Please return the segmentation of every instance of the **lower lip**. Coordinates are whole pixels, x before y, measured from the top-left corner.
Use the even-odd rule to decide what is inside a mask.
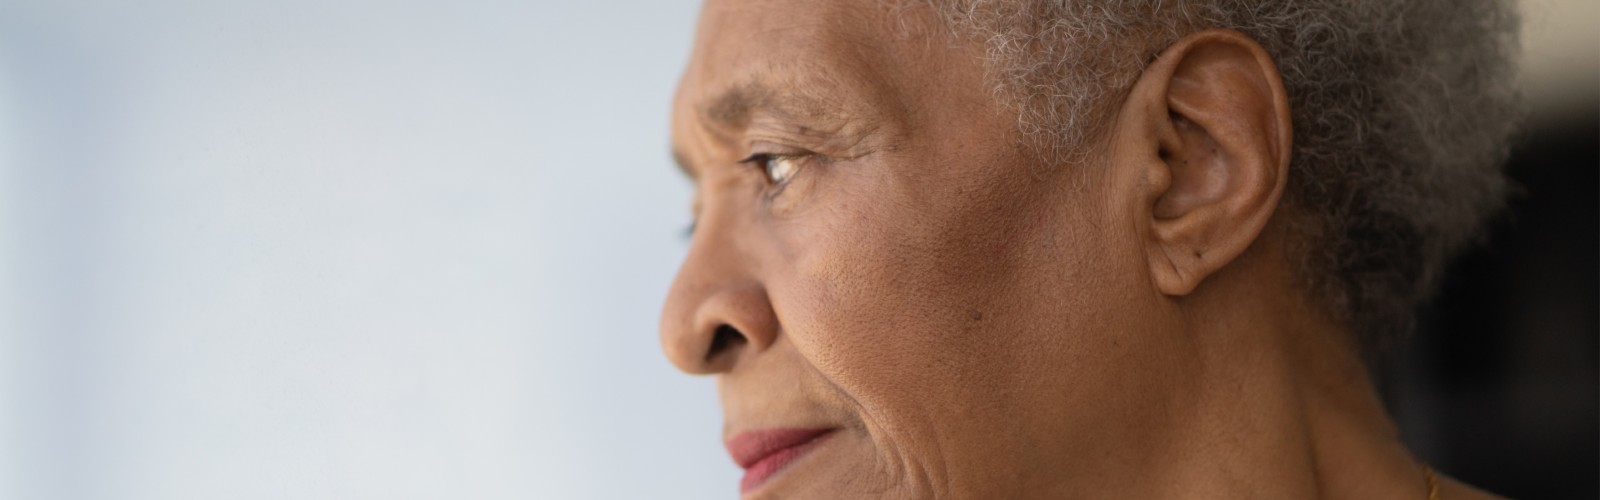
[[[781,450],[764,458],[747,468],[740,484],[741,494],[750,492],[763,485],[776,474],[795,461],[801,458],[834,434],[832,430],[805,443]]]

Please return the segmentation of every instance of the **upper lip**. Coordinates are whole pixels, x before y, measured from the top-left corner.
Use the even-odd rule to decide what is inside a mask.
[[[830,428],[777,428],[742,432],[729,439],[725,444],[729,453],[737,465],[742,469],[747,469],[763,459],[780,451],[807,443],[834,430]]]

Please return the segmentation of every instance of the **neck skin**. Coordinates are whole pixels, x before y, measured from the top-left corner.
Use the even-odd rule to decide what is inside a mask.
[[[1173,478],[1158,495],[1163,498],[1234,498],[1427,499],[1428,489],[1423,466],[1401,445],[1397,430],[1376,394],[1349,332],[1306,298],[1285,259],[1278,225],[1273,223],[1253,248],[1187,296],[1176,299],[1185,319],[1187,333],[1199,348],[1198,397],[1178,424],[1182,430],[1166,463],[1172,466],[1161,476]]]

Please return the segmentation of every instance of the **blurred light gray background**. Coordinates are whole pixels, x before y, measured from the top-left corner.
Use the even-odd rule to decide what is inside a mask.
[[[660,355],[656,338],[657,309],[685,246],[689,188],[668,161],[668,103],[690,45],[697,4],[694,0],[585,2],[480,0],[212,1],[0,0],[0,499],[598,499],[733,498],[739,473],[720,449],[720,417],[711,380],[680,375]],[[1545,13],[1532,16],[1539,88],[1592,87],[1594,2],[1529,0]]]
[[[659,352],[655,328],[659,303],[684,250],[690,188],[668,161],[668,104],[691,42],[698,2],[328,1],[0,1],[0,333],[0,499],[292,499],[729,498],[739,474],[720,447],[720,416],[711,382],[675,372]]]

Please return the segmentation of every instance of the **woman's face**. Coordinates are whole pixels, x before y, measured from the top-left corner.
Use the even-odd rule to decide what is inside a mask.
[[[703,10],[696,45],[673,106],[673,147],[696,187],[696,233],[662,314],[662,344],[671,361],[687,372],[716,375],[730,451],[748,471],[742,490],[751,498],[1008,498],[1074,495],[1132,484],[1166,435],[1186,393],[1184,340],[1169,333],[1173,316],[1150,287],[1142,242],[1125,193],[1101,188],[1109,164],[1045,166],[1018,140],[1015,113],[996,101],[984,79],[983,49],[948,40],[931,14],[914,8],[895,13],[881,1],[710,0]]]

